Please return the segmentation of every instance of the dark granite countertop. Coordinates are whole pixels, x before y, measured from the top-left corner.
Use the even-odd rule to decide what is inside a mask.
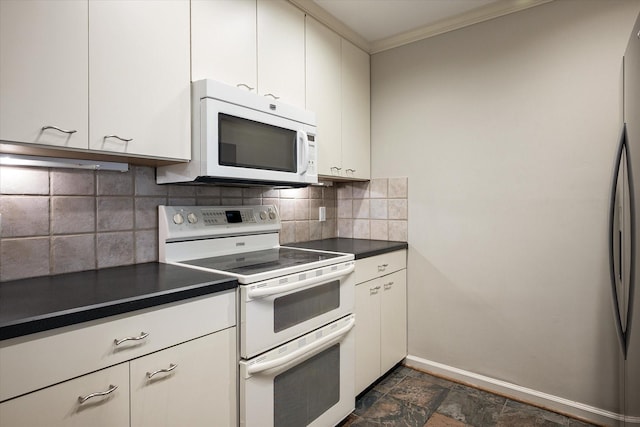
[[[288,246],[337,252],[349,253],[354,254],[356,260],[408,248],[408,243],[406,242],[345,238],[330,238],[326,239],[282,245]]]
[[[16,337],[142,309],[199,296],[237,288],[237,281],[233,277],[160,263],[141,264],[3,282],[0,282],[0,340]]]

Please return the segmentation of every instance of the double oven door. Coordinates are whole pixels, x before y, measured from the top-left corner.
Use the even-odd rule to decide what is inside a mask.
[[[355,293],[353,271],[356,263],[352,260],[240,287],[240,426],[252,427],[332,426],[338,423],[354,409],[355,378],[354,373],[355,354],[354,333],[355,317],[353,313]]]
[[[240,427],[300,427],[304,426],[319,427],[335,426],[353,410],[355,405],[354,388],[355,339],[354,334],[355,316],[351,314],[345,317],[249,360],[240,360]]]
[[[355,261],[347,261],[341,263],[293,274],[240,287],[240,350],[241,358],[248,359],[316,329],[353,312],[355,290],[353,273]]]

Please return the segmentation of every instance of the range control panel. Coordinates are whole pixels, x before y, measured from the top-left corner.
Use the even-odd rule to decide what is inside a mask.
[[[228,235],[236,233],[254,232],[278,230],[280,226],[280,218],[277,208],[273,205],[263,205],[259,206],[160,206],[159,211],[161,228],[166,228],[167,234],[176,237],[185,233],[191,237],[215,235]]]

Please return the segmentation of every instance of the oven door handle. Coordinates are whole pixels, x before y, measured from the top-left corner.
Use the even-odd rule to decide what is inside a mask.
[[[326,282],[329,280],[348,275],[355,270],[355,263],[352,263],[347,269],[329,273],[325,275],[314,277],[277,286],[260,288],[250,288],[247,292],[247,296],[252,299],[274,295],[294,290],[312,286],[317,284]]]
[[[355,326],[355,317],[353,317],[345,326],[310,344],[300,348],[282,357],[265,362],[252,364],[247,367],[247,375],[253,375],[268,370],[280,367],[291,365],[309,358],[343,339],[346,334]]]

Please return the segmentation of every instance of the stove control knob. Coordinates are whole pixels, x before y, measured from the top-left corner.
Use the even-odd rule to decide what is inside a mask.
[[[190,213],[187,215],[187,219],[190,224],[194,224],[198,222],[198,218],[194,213]]]
[[[173,217],[173,222],[178,225],[183,224],[184,220],[184,218],[182,214],[180,213],[176,213]]]
[[[265,211],[261,211],[259,215],[261,220],[266,220],[267,218],[267,212]]]
[[[276,219],[276,215],[274,211],[270,211],[269,214],[269,218],[272,220]]]

